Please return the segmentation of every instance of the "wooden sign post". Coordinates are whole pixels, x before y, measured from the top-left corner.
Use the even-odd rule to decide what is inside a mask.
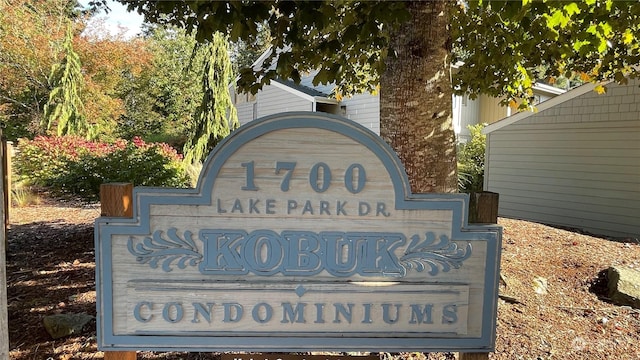
[[[131,205],[133,193],[133,185],[128,183],[111,183],[109,184],[101,184],[100,192],[101,216],[112,217],[131,218],[133,214]],[[106,351],[104,357],[105,360],[135,360],[137,356],[136,351]]]
[[[395,154],[376,134],[346,119],[315,113],[290,113],[261,119],[241,127],[217,146],[206,160],[196,189],[134,188],[131,218],[101,217],[96,223],[96,247],[98,322],[98,348],[107,351],[148,350],[271,352],[343,351],[387,352],[414,351],[490,352],[494,349],[501,231],[497,226],[470,226],[467,222],[468,196],[460,194],[411,194],[403,167]]]
[[[0,189],[3,195],[0,204],[0,222],[3,226],[0,230],[0,360],[9,359],[8,315],[7,285],[6,266],[6,253],[8,242],[6,239],[6,223],[8,194],[11,190],[7,188],[7,183],[4,181],[6,168],[0,165]],[[3,150],[7,149],[3,146],[0,150],[0,157],[2,164],[6,163],[8,154]]]

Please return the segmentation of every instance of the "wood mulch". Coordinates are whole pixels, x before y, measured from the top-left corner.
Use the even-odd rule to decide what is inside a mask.
[[[504,227],[501,272],[501,298],[499,302],[496,352],[489,355],[489,359],[640,359],[640,311],[611,304],[607,299],[605,270],[611,265],[623,265],[640,270],[640,246],[636,240],[615,241],[530,222],[501,218],[499,223]],[[96,349],[95,321],[91,322],[82,334],[53,341],[42,326],[44,315],[84,312],[95,316],[95,302],[93,221],[100,213],[97,205],[84,205],[74,202],[48,201],[40,205],[13,209],[8,237],[7,272],[8,281],[10,358],[17,360],[50,359],[101,359],[104,355]],[[202,353],[157,353],[145,352],[138,355],[138,359],[215,359],[219,355]],[[453,354],[413,354],[400,354],[403,359],[455,359]]]

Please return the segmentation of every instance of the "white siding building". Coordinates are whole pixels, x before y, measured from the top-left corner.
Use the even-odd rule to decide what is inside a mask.
[[[313,73],[303,77],[300,85],[289,81],[273,80],[270,84],[263,87],[256,95],[240,94],[232,94],[237,110],[240,124],[244,124],[257,118],[282,112],[297,111],[317,111],[340,115],[356,122],[378,134],[380,130],[379,103],[379,96],[366,93],[343,98],[340,102],[330,97],[333,88],[329,85],[312,86]],[[471,100],[464,96],[453,96],[453,127],[459,142],[466,142],[471,138],[467,126],[482,123],[490,124],[506,116],[511,115],[511,109],[501,105],[497,99],[486,96]],[[544,85],[536,85],[535,89],[538,101],[544,101],[565,91]]]
[[[312,88],[301,84],[297,85],[292,83],[274,80],[270,84],[263,87],[256,95],[238,94],[233,94],[240,124],[244,124],[257,118],[282,112],[297,111],[317,111],[340,115],[354,121],[379,134],[379,95],[361,94],[346,98],[339,102],[329,97],[331,91],[323,88]],[[328,92],[323,92],[319,90],[327,90]]]
[[[237,109],[240,124],[244,124],[252,120],[277,113],[295,111],[317,111],[340,115],[358,123],[378,134],[380,130],[380,99],[378,94],[374,95],[369,93],[360,94],[344,98],[339,102],[331,96],[334,84],[313,84],[313,79],[317,72],[316,70],[301,76],[300,84],[287,80],[272,80],[270,84],[262,87],[255,95],[235,93],[235,88],[231,88],[232,96]],[[490,124],[511,115],[512,111],[509,107],[501,105],[499,99],[483,95],[473,101],[465,96],[453,96],[452,122],[458,142],[466,142],[471,138],[467,126],[482,123]],[[535,84],[533,89],[537,104],[565,92],[565,90],[542,84]],[[259,69],[264,66],[264,61],[270,54],[270,50],[266,50],[251,66],[255,69]]]
[[[466,142],[470,140],[471,136],[468,127],[470,125],[483,124],[481,123],[491,124],[511,115],[517,111],[507,106],[500,105],[500,100],[486,95],[482,95],[473,100],[465,96],[453,96],[453,123],[455,132],[459,142]],[[567,91],[544,84],[536,83],[533,88],[535,100],[535,104],[539,104],[566,92]]]
[[[499,215],[581,229],[593,233],[618,237],[640,238],[640,81],[632,81],[627,85],[609,84],[607,94],[599,95],[593,91],[595,85],[587,84],[540,104],[536,113],[529,112],[516,114],[486,127],[484,131],[487,136],[487,151],[485,165],[485,190],[500,193]]]

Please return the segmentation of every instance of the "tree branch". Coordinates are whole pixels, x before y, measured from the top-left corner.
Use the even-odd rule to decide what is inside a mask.
[[[0,98],[7,101],[17,105],[23,106],[22,107],[27,109],[31,109],[32,108],[28,105],[19,101],[3,95],[1,94],[0,93]]]

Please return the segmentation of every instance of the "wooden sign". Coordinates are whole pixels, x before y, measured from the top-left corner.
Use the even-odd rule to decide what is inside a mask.
[[[411,194],[404,169],[393,151],[376,134],[346,119],[315,113],[288,113],[257,120],[238,129],[215,149],[206,160],[196,189],[135,188],[132,219],[100,218],[96,223],[98,310],[98,343],[102,350],[269,351],[490,351],[494,348],[498,273],[501,232],[498,226],[467,226],[468,197],[461,194]]]

